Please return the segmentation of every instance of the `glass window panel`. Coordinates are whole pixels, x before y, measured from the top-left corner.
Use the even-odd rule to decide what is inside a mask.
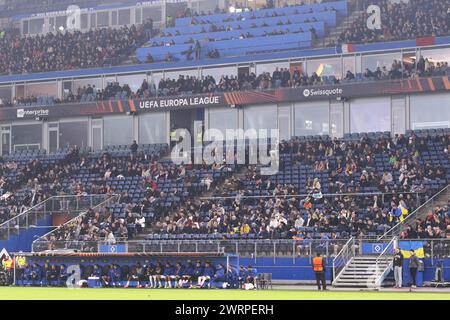
[[[29,22],[30,21],[26,20],[24,21],[23,22],[23,34],[28,34],[29,32]]]
[[[355,56],[351,56],[347,57],[344,57],[343,60],[343,72],[344,78],[347,71],[351,71],[354,75],[356,73],[355,64]]]
[[[57,96],[57,86],[56,82],[50,82],[52,83],[26,84],[25,93],[26,96],[37,96],[35,97],[44,96],[53,96],[53,97]]]
[[[357,99],[351,102],[350,107],[350,128],[352,133],[386,131],[391,131],[391,104],[390,97],[377,99]]]
[[[56,21],[55,26],[56,30],[59,30],[60,27],[62,27],[64,31],[67,27],[67,17],[65,16],[58,16],[60,17],[56,17]]]
[[[11,101],[12,93],[12,88],[8,86],[4,87],[0,87],[0,99],[2,100],[0,103],[1,104],[2,104],[8,101]]]
[[[167,141],[168,133],[166,123],[166,113],[150,113],[148,114],[143,114],[139,116],[139,143],[143,144],[166,143]]]
[[[42,141],[42,124],[38,124],[22,125],[16,125],[12,126],[11,133],[11,139],[14,150],[21,146],[30,145],[41,145]]]
[[[256,106],[244,107],[244,130],[253,129],[257,130],[262,129],[277,129],[277,105],[258,105]]]
[[[342,62],[340,58],[334,58],[336,59],[328,58],[330,59],[310,60],[307,61],[307,72],[310,77],[315,71],[319,76],[333,76],[338,79],[342,79]]]
[[[428,58],[428,60],[432,65],[437,66],[437,63],[445,63],[449,64],[450,62],[450,48],[441,48],[443,49],[425,50],[421,49],[421,54],[425,60],[426,59]]]
[[[131,22],[130,13],[130,9],[125,9],[123,10],[119,10],[118,13],[118,24],[121,25],[129,25]]]
[[[41,19],[36,19],[30,20],[29,25],[29,34],[38,34],[43,33],[44,18]]]
[[[81,88],[86,87],[89,85],[94,86],[97,88],[102,88],[102,79],[100,78],[88,78],[86,79],[74,80],[73,87],[74,92],[72,93],[77,93],[78,89]]]
[[[96,22],[96,15],[97,14],[93,13],[90,16],[90,18],[91,28],[95,28],[97,27]]]
[[[410,98],[410,109],[411,129],[444,128],[450,127],[450,94],[436,94],[432,95],[412,95]]]
[[[209,108],[209,129],[216,129],[221,131],[226,139],[226,129],[238,129],[238,113],[237,109],[227,108],[213,108],[215,109]],[[207,140],[211,137],[206,137]]]
[[[89,28],[88,23],[88,15],[86,14],[81,14],[80,22],[81,28],[82,29],[87,29]]]
[[[97,15],[97,27],[104,27],[109,26],[109,12],[98,12]]]
[[[205,76],[212,76],[218,83],[220,80],[221,76],[230,76],[237,77],[237,68],[235,67],[224,67],[222,68],[214,68],[202,69],[202,75]]]
[[[117,11],[112,11],[111,14],[112,21],[112,25],[117,25],[118,23],[118,16]]]
[[[383,67],[386,67],[388,71],[390,70],[394,61],[394,60],[401,61],[402,57],[400,52],[396,53],[379,55],[374,55],[362,56],[362,72],[363,74],[367,68],[371,71],[376,71],[377,69],[378,68],[383,69]]]
[[[304,104],[298,103],[295,104],[295,136],[321,135],[329,134],[329,104],[328,100],[323,102],[320,102]]]
[[[289,68],[290,67],[289,62],[276,62],[278,63],[262,64],[257,64],[256,67],[256,74],[257,76],[264,73],[268,72],[272,75],[276,68]]]
[[[113,145],[122,145],[131,144],[133,140],[133,117],[129,116],[125,117],[106,117],[103,119],[104,139],[104,146]]]
[[[157,22],[161,22],[161,17],[162,15],[161,8],[160,6],[156,7],[157,6],[154,6],[150,7],[143,7],[142,10],[142,21],[147,21],[145,20],[152,19],[155,23]]]
[[[165,79],[178,79],[180,75],[188,76],[192,76],[197,77],[198,75],[198,70],[196,69],[190,70],[184,70],[169,72],[165,72],[164,75]]]
[[[136,92],[140,87],[144,79],[146,79],[146,74],[138,74],[138,75],[118,76],[117,79],[120,85],[128,84],[132,91]]]
[[[154,83],[156,88],[158,88],[159,83],[163,78],[163,73],[152,73],[148,78],[149,83]]]
[[[140,8],[135,8],[135,22],[136,24],[140,24],[142,21],[142,9]]]
[[[88,125],[87,121],[79,121],[75,122],[59,122],[59,144],[61,148],[74,146],[83,147],[87,146],[88,140],[88,133],[87,131]]]
[[[330,103],[330,115],[331,131],[330,133],[332,137],[337,137],[339,138],[343,136],[344,132],[344,110],[343,103],[341,102],[334,102]]]

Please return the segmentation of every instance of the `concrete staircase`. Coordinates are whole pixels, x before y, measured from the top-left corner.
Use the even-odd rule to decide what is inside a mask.
[[[385,277],[387,276],[391,269],[392,263],[392,256],[385,256],[382,260],[377,256],[365,255],[361,255],[352,258],[333,282],[333,287],[364,288],[379,288]]]

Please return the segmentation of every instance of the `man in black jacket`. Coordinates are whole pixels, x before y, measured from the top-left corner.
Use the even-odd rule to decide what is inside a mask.
[[[409,267],[411,278],[411,288],[416,288],[416,279],[417,271],[419,267],[419,260],[415,253],[416,252],[412,249],[410,250],[411,254],[409,263]]]
[[[404,257],[399,248],[396,248],[395,251],[393,261],[394,272],[395,284],[395,288],[401,288],[402,286],[402,270]]]

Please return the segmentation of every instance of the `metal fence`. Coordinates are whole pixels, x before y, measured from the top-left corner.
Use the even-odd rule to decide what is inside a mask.
[[[33,227],[37,227],[40,220],[50,215],[63,214],[67,215],[72,218],[78,216],[83,212],[103,202],[110,196],[101,194],[103,195],[73,196],[54,196],[34,206],[22,213],[6,221],[0,225],[0,240],[7,240],[13,235],[17,235],[23,229],[27,229]]]
[[[269,257],[288,257],[292,258],[303,257],[307,257],[311,258],[318,252],[329,258],[339,258],[342,254],[342,250],[350,239],[316,240],[268,240],[153,240],[131,241],[117,241],[114,245],[118,246],[123,245],[127,252],[140,253],[221,253],[235,254],[246,258]],[[42,238],[35,241],[32,248],[33,252],[53,251],[56,252],[61,251],[96,252],[100,252],[100,246],[109,244],[102,241],[48,241]],[[404,240],[400,239],[399,241],[422,241],[424,244],[425,257],[435,259],[450,257],[450,239],[418,239]],[[351,255],[357,255],[361,253],[361,242],[381,242],[375,239],[352,239],[351,251]],[[388,242],[392,239],[380,241],[383,242]]]
[[[450,198],[450,185],[448,185],[421,205],[415,210],[407,216],[403,222],[399,223],[390,229],[384,234],[379,239],[386,239],[390,238],[394,236],[399,236],[401,232],[409,226],[413,226],[417,220],[425,218],[429,211],[433,209],[437,206],[442,206],[447,204]]]

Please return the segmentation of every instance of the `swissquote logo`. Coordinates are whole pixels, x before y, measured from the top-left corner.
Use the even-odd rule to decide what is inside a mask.
[[[333,89],[304,89],[303,92],[303,96],[306,98],[316,96],[337,96],[342,95],[343,91],[343,89],[341,88],[335,88]]]

